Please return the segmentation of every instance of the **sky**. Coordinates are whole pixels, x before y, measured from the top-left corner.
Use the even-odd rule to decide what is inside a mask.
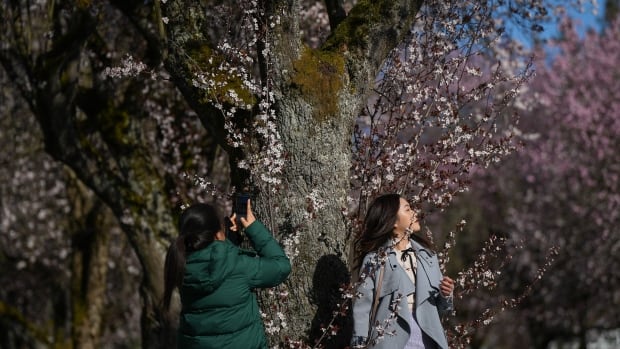
[[[575,19],[576,26],[581,36],[590,28],[598,31],[601,29],[601,25],[604,14],[605,0],[599,0],[597,5],[595,8],[589,0],[585,0],[583,11],[573,8],[568,9],[567,13],[569,17]],[[558,37],[558,29],[557,22],[542,25],[544,30],[541,34],[542,39],[550,39]],[[532,39],[526,34],[522,34],[518,28],[510,27],[506,29],[511,35],[511,36],[520,40],[527,46],[531,47]]]
[[[580,32],[583,33],[589,28],[592,28],[596,30],[600,30],[604,14],[604,1],[600,1],[596,8],[589,2],[586,3],[584,7],[583,12],[573,8],[569,9],[568,14],[570,17],[580,21],[582,26]],[[545,30],[550,36],[557,35],[557,25],[555,28],[552,26],[546,26]]]

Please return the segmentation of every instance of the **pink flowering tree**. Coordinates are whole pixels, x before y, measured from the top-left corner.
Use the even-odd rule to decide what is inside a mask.
[[[610,22],[601,33],[590,30],[581,38],[575,24],[567,20],[560,27],[560,38],[553,41],[546,54],[540,51],[535,76],[519,106],[521,110],[522,149],[474,181],[471,197],[482,203],[488,202],[483,211],[488,220],[482,225],[506,237],[508,252],[515,256],[507,268],[513,279],[500,282],[504,294],[513,296],[524,292],[524,286],[536,280],[538,268],[546,267],[547,272],[520,305],[519,310],[493,328],[499,334],[491,339],[496,346],[503,345],[502,334],[518,332],[523,340],[518,347],[546,348],[550,342],[570,341],[585,344],[603,332],[620,327],[614,306],[619,296],[620,273],[611,266],[618,263],[618,248],[620,241],[615,227],[619,224],[620,184],[619,149],[620,120],[618,116],[620,101],[617,62],[620,58],[620,21]],[[552,248],[557,254],[553,263],[547,269],[543,255]],[[521,253],[512,253],[519,246]],[[486,302],[480,302],[478,306],[486,306]]]
[[[561,26],[562,38],[555,42],[556,49],[548,65],[542,65],[532,89],[534,109],[528,116],[528,131],[537,138],[525,147],[519,166],[525,195],[517,195],[517,206],[510,211],[509,222],[515,231],[535,245],[546,246],[557,245],[560,249],[560,254],[536,296],[531,299],[532,306],[527,315],[532,324],[531,330],[538,343],[560,338],[575,338],[585,342],[588,329],[601,330],[619,328],[618,318],[609,308],[619,297],[620,272],[607,266],[617,263],[619,238],[614,227],[620,222],[620,171],[618,150],[620,146],[620,122],[618,115],[620,108],[619,80],[620,72],[616,63],[620,57],[620,21],[613,22],[600,34],[590,30],[581,39],[571,22],[567,21]]]
[[[341,334],[328,345],[337,346],[346,342],[345,322],[334,323],[332,306],[347,311],[338,288],[347,288],[349,247],[369,199],[381,191],[398,191],[424,211],[444,208],[467,187],[468,172],[475,166],[484,167],[511,152],[515,120],[508,107],[530,75],[528,60],[503,32],[503,20],[512,20],[534,29],[550,12],[551,5],[541,1],[475,2],[449,1],[327,1],[323,3],[292,1],[203,2],[197,1],[146,1],[2,3],[0,63],[41,127],[46,152],[65,165],[110,208],[136,254],[141,268],[142,346],[148,348],[168,347],[166,334],[170,328],[157,309],[162,291],[162,255],[174,230],[174,219],[182,203],[206,199],[206,192],[224,200],[231,191],[246,188],[254,192],[257,214],[280,239],[293,263],[293,273],[285,285],[262,293],[266,328],[274,345],[283,344],[302,347],[326,340],[324,334]],[[227,180],[216,180],[220,167]],[[196,187],[182,184],[196,179]],[[192,195],[193,189],[209,189]],[[198,119],[204,128],[194,128]]]

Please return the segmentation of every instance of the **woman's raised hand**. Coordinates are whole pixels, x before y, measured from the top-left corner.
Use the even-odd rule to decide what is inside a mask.
[[[248,199],[247,204],[247,212],[246,217],[240,217],[240,220],[244,228],[246,228],[252,224],[256,219],[251,208],[251,200]]]
[[[444,276],[440,283],[440,287],[441,293],[444,297],[449,297],[452,295],[454,288],[454,282],[450,277]]]
[[[246,217],[240,217],[241,225],[245,228],[246,228],[252,224],[256,219],[251,209],[251,203],[249,199],[247,202],[247,210]],[[239,227],[237,225],[237,215],[238,214],[234,213],[227,219],[229,219],[231,223],[230,228],[231,231],[238,231]]]

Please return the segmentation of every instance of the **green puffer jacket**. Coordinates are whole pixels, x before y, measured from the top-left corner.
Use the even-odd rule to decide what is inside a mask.
[[[273,287],[284,281],[291,270],[290,262],[283,250],[264,225],[255,220],[246,230],[246,234],[252,242],[258,258],[240,249],[229,241],[215,241],[205,248],[190,254],[187,258],[184,278],[180,291],[182,306],[178,339],[178,349],[239,349],[268,348],[263,325],[253,288]]]

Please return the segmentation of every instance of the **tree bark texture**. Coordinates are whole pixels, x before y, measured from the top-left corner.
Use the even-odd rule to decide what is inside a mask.
[[[109,241],[110,233],[107,228],[111,225],[108,220],[114,219],[111,213],[76,177],[69,181],[74,184],[71,188],[72,209],[74,232],[72,247],[73,254],[72,261],[72,285],[71,289],[72,311],[72,335],[73,349],[92,349],[99,348],[101,335],[107,282]]]

